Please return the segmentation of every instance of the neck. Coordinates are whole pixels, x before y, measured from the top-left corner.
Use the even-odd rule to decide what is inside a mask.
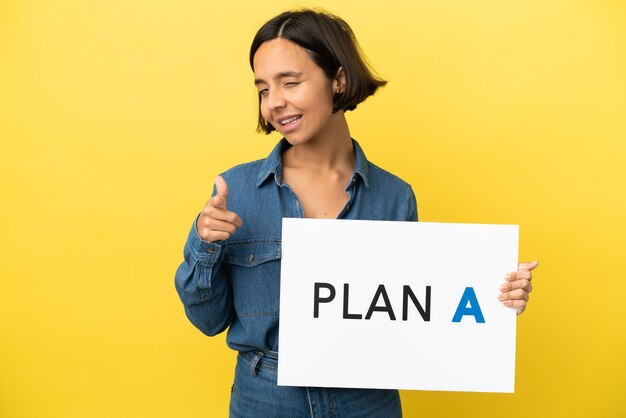
[[[283,164],[291,166],[313,166],[323,170],[331,170],[344,169],[352,171],[355,165],[355,157],[348,125],[343,110],[331,115],[325,130],[319,133],[320,134],[303,144],[295,144],[286,151],[283,157]]]

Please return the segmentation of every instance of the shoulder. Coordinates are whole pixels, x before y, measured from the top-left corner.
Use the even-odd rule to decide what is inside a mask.
[[[380,167],[373,163],[368,161],[368,182],[370,183],[370,187],[377,189],[382,187],[388,189],[388,191],[393,191],[406,193],[407,191],[411,190],[411,185],[396,175]]]
[[[379,188],[391,188],[395,191],[405,191],[411,188],[410,185],[399,177],[380,167],[369,160],[366,156],[357,140],[352,139],[353,144],[356,156],[356,166],[355,170],[360,173],[367,186],[368,189],[374,189],[374,191],[379,191]]]
[[[386,211],[390,214],[388,218],[391,220],[402,220],[413,221],[417,220],[417,204],[414,192],[411,185],[396,175],[391,173],[368,161],[368,181],[369,185],[366,192],[375,203],[382,211]]]
[[[229,189],[236,188],[244,188],[255,187],[265,159],[259,159],[234,166],[225,171],[220,174],[226,181],[229,186]]]
[[[381,176],[384,180],[396,183],[403,186],[410,186],[408,183],[396,175],[380,167],[373,163],[368,161],[368,169],[370,176],[375,177]]]

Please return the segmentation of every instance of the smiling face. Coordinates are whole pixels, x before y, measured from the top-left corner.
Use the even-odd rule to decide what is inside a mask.
[[[342,111],[333,114],[333,96],[343,88],[343,83],[337,79],[329,80],[321,68],[317,66],[305,49],[293,42],[282,38],[277,38],[261,44],[254,56],[254,68],[255,82],[261,98],[260,106],[263,117],[293,145],[301,144],[318,139],[332,133],[334,117],[343,117]]]

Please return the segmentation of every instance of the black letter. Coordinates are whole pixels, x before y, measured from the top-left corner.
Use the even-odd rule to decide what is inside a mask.
[[[344,286],[343,307],[343,318],[346,319],[362,319],[362,314],[352,314],[348,313],[348,309],[349,289],[349,284],[345,282]]]
[[[396,320],[396,318],[390,303],[385,287],[381,284],[378,288],[375,294],[369,309],[367,313],[365,318],[366,320],[370,319],[373,312],[374,311],[388,312],[389,316],[391,320]],[[386,306],[381,307],[377,307],[376,303],[381,294],[382,295]]]
[[[426,309],[424,310],[409,286],[405,285],[403,288],[403,321],[406,321],[408,317],[408,298],[410,297],[413,303],[417,308],[423,320],[428,322],[430,319],[430,312],[431,290],[431,286],[426,286]]]
[[[331,284],[327,283],[315,283],[314,286],[315,287],[314,294],[314,318],[319,318],[319,303],[325,303],[329,302],[333,300],[335,296],[335,288]],[[320,288],[327,288],[330,292],[329,296],[325,298],[320,298]]]

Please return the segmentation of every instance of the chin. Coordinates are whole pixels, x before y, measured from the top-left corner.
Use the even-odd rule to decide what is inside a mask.
[[[294,134],[281,134],[287,141],[292,146],[305,144],[305,143],[309,142],[310,138],[304,137],[300,135]]]

